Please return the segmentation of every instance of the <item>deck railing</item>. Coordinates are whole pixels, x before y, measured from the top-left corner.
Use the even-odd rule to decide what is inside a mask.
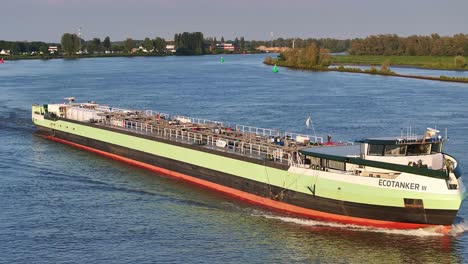
[[[250,126],[240,125],[236,125],[236,130],[239,131],[246,133],[255,133],[256,135],[265,136],[280,136],[280,132],[278,130],[263,128],[256,127]]]
[[[221,150],[224,149],[228,152],[265,158],[275,161],[282,162],[284,157],[283,149],[269,145],[246,142],[234,139],[226,138],[216,134],[206,134],[195,131],[186,130],[178,128],[170,128],[152,125],[134,121],[130,121],[111,118],[110,120],[101,120],[100,123],[107,126],[118,127],[124,129],[130,129],[138,133],[161,137],[176,141],[195,144],[209,147],[209,148]]]

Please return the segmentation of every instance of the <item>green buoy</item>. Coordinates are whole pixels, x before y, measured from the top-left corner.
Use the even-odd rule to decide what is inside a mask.
[[[279,70],[278,69],[277,65],[275,64],[272,70],[273,73],[278,73]]]
[[[224,57],[221,57],[220,60],[221,63],[224,63]]]

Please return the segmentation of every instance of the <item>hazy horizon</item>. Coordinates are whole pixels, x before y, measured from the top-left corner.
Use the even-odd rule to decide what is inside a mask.
[[[247,39],[264,40],[271,39],[270,32],[274,33],[274,38],[282,37],[321,38],[327,37],[342,39],[362,37],[378,34],[397,34],[401,36],[415,35],[426,35],[437,33],[443,36],[466,32],[468,1],[464,0],[440,1],[432,0],[422,1],[418,0],[383,2],[368,0],[355,1],[335,0],[320,0],[272,1],[259,0],[255,1],[239,0],[235,2],[208,0],[191,1],[187,0],[18,0],[2,4],[0,40],[60,42],[61,35],[66,32],[76,33],[81,26],[84,39],[111,37],[111,41],[119,41],[129,37],[135,39],[153,38],[157,36],[172,39],[175,33],[199,31],[204,33],[205,37],[232,39],[243,36]]]

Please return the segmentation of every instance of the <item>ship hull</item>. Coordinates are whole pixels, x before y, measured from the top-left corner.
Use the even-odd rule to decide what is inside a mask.
[[[443,230],[448,230],[458,210],[428,209],[416,209],[392,206],[384,206],[350,202],[317,196],[311,192],[308,194],[258,181],[181,161],[164,157],[103,141],[90,138],[75,134],[37,125],[43,136],[51,140],[69,145],[117,160],[150,170],[154,172],[182,180],[232,196],[236,198],[284,212],[314,219],[332,221],[347,224],[355,224],[383,228],[412,229],[433,226],[444,226]]]

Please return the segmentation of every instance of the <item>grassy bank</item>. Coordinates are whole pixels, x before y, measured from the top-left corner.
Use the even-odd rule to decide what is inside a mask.
[[[293,65],[290,65],[283,61],[276,59],[267,59],[263,62],[268,65],[275,65],[289,68],[302,70],[321,71],[330,71],[351,73],[355,73],[375,75],[391,76],[393,77],[408,78],[428,80],[437,81],[451,82],[464,83],[468,83],[468,78],[462,77],[452,77],[442,76],[438,77],[424,76],[409,75],[399,74],[394,72],[390,70],[383,70],[375,67],[371,67],[371,69],[365,70],[358,68],[346,67],[340,66],[336,68],[320,67],[301,67]]]
[[[381,56],[359,55],[340,55],[332,57],[332,64],[369,65],[374,65],[378,66],[382,65],[385,61],[389,61],[392,66],[406,66],[424,68],[430,69],[453,70],[468,70],[468,65],[462,68],[456,67],[455,62],[455,58],[450,56]],[[465,61],[468,61],[468,57],[465,57]]]

